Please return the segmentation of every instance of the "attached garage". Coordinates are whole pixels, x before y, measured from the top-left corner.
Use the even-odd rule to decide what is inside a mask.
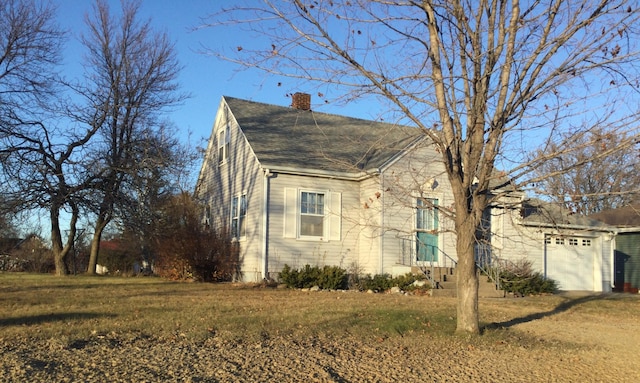
[[[500,258],[513,262],[524,259],[530,262],[532,270],[539,272],[544,276],[557,282],[559,290],[572,291],[611,292],[613,285],[613,266],[615,229],[603,222],[572,212],[560,205],[533,199],[524,199],[520,209],[504,210],[506,214],[503,220],[503,233],[500,251]]]
[[[600,256],[597,244],[597,238],[593,237],[564,236],[554,235],[547,235],[545,238],[545,276],[558,282],[559,290],[581,290],[594,291],[600,282],[594,280],[596,261]]]

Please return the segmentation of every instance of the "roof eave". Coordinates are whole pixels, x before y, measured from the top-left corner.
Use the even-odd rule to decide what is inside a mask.
[[[320,169],[301,168],[281,166],[270,166],[267,164],[261,164],[262,169],[269,169],[270,172],[274,173],[313,177],[345,180],[352,181],[361,181],[380,173],[380,170],[376,168],[374,169],[364,170],[357,172],[345,172]]]
[[[537,227],[555,228],[562,229],[569,229],[585,231],[613,232],[616,231],[615,228],[608,226],[595,226],[572,224],[562,224],[542,222],[522,222],[522,226]]]

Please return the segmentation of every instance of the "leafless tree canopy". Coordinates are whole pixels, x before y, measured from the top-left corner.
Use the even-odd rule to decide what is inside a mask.
[[[0,6],[0,133],[0,137],[6,135],[7,131],[26,121],[32,121],[34,106],[39,105],[54,92],[55,67],[60,58],[61,48],[64,34],[55,23],[55,10],[50,4],[31,0],[6,0]]]
[[[53,23],[54,9],[36,1],[10,0],[0,7],[0,48],[4,55],[0,55],[0,128],[3,202],[16,210],[43,210],[48,212],[51,229],[52,248],[57,274],[67,274],[65,258],[72,248],[77,232],[76,225],[82,214],[96,217],[89,269],[94,271],[100,235],[117,210],[123,211],[132,198],[122,198],[125,188],[129,189],[153,167],[164,168],[177,165],[175,131],[163,117],[166,110],[185,98],[177,92],[177,75],[180,69],[173,46],[166,35],[153,32],[149,21],[141,22],[138,17],[139,1],[122,1],[122,19],[111,17],[106,1],[98,0],[87,20],[88,32],[82,41],[86,49],[85,76],[78,84],[58,78],[56,66],[64,36]]]
[[[596,128],[591,131],[574,134],[565,131],[561,135],[568,145],[561,149],[557,143],[550,144],[544,152],[538,153],[539,158],[549,153],[564,152],[543,164],[534,172],[543,179],[536,189],[543,190],[556,202],[579,214],[591,214],[632,205],[640,202],[640,141],[633,145],[624,145],[629,140],[624,133],[618,134]],[[616,151],[606,156],[599,156],[601,152],[607,151],[615,147]]]
[[[484,210],[490,201],[498,170],[506,172],[523,187],[544,179],[546,175],[536,175],[533,170],[558,154],[545,151],[542,157],[531,155],[536,149],[557,145],[563,151],[561,131],[588,131],[597,126],[615,132],[627,129],[626,140],[618,144],[629,146],[637,136],[638,66],[638,32],[640,11],[636,2],[621,0],[538,1],[496,0],[427,0],[275,1],[266,0],[232,7],[210,17],[210,27],[241,28],[255,39],[244,43],[231,41],[225,50],[214,49],[210,53],[248,68],[256,68],[315,87],[328,97],[346,100],[373,97],[380,99],[406,123],[415,125],[438,146],[455,196],[454,204],[459,276],[458,283],[458,331],[478,332],[477,289],[473,249],[474,236]],[[598,156],[611,155],[617,148],[608,148]]]

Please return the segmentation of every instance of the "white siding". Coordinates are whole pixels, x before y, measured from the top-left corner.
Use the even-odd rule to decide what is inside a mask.
[[[380,177],[376,176],[363,180],[360,184],[359,205],[360,211],[358,217],[359,226],[357,232],[359,239],[359,253],[357,259],[357,264],[360,272],[368,274],[374,274],[379,273],[381,257],[380,247],[382,238],[381,222],[382,216],[382,208],[384,197],[382,186],[380,182]]]
[[[601,252],[602,256],[601,260],[602,284],[602,292],[611,292],[614,283],[613,278],[613,264],[614,260],[613,255],[613,241],[611,235],[605,235],[602,239],[602,247]]]
[[[245,281],[257,281],[262,280],[262,251],[261,253],[263,183],[264,175],[246,140],[231,113],[227,111],[226,106],[223,99],[218,110],[201,172],[201,182],[197,191],[197,197],[210,205],[211,209],[211,226],[217,230],[230,229],[230,210],[232,198],[240,194],[247,194],[246,236],[240,240],[240,255],[242,262],[241,269],[243,273],[240,278]],[[217,143],[218,131],[226,126],[231,129],[229,159],[223,164],[218,163]]]
[[[493,209],[492,219],[502,212],[502,233],[492,233],[492,242],[498,242],[500,247],[493,247],[493,257],[499,259],[515,263],[525,259],[531,262],[534,269],[543,272],[545,268],[544,257],[544,231],[539,229],[526,227],[521,224],[520,211],[515,205],[512,209],[510,205],[507,208]]]
[[[269,202],[269,273],[278,273],[286,263],[293,268],[300,268],[308,264],[314,266],[332,265],[347,269],[357,260],[358,248],[358,230],[357,219],[359,200],[359,186],[357,182],[286,174],[276,174],[270,179]],[[302,190],[326,192],[327,203],[326,236],[320,239],[298,238],[297,225],[298,194]]]
[[[433,145],[425,143],[406,153],[384,171],[383,177],[384,199],[384,205],[382,249],[383,258],[382,267],[377,272],[392,273],[393,266],[410,263],[415,255],[415,214],[414,210],[418,196],[438,199],[439,213],[439,245],[440,253],[438,259],[440,265],[451,265],[457,258],[455,250],[455,236],[453,232],[453,221],[447,218],[446,211],[452,208],[453,196],[440,154],[435,151]],[[411,254],[406,254],[408,249],[412,250]],[[403,255],[403,242],[406,250]],[[410,255],[412,259],[407,259]]]

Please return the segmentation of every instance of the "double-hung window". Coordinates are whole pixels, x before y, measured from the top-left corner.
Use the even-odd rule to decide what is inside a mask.
[[[324,193],[312,192],[301,192],[300,215],[300,236],[320,237],[324,236],[325,197]]]
[[[226,162],[229,156],[230,146],[230,130],[228,125],[218,132],[218,160],[219,164]]]
[[[247,201],[246,194],[242,194],[234,197],[232,201],[231,216],[231,231],[232,237],[237,239],[246,236],[246,225],[247,205]]]
[[[289,188],[284,189],[284,238],[293,238],[301,240],[318,241],[341,241],[342,223],[342,193],[326,190],[320,190]]]

